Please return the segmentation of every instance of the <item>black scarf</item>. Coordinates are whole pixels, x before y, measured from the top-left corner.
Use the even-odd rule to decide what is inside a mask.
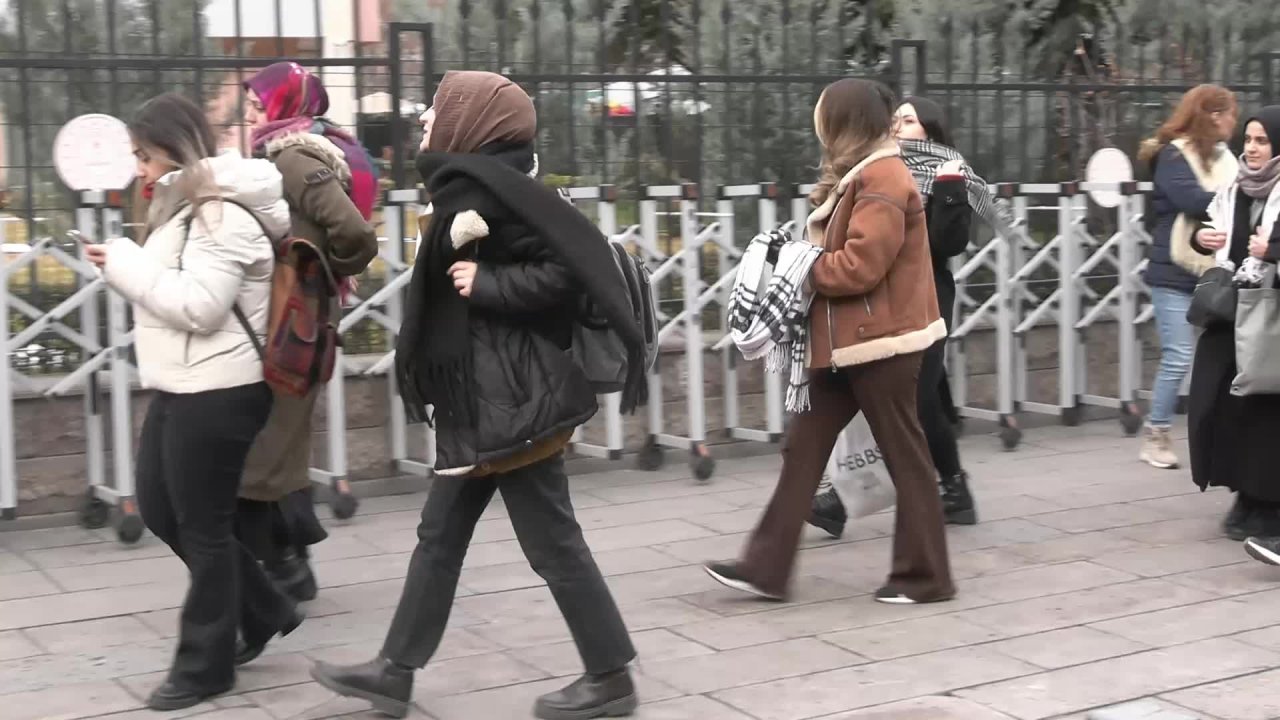
[[[449,231],[454,215],[473,208],[493,224],[492,214],[525,226],[542,240],[568,269],[593,304],[624,339],[630,357],[628,377],[622,403],[623,412],[634,412],[646,387],[644,373],[644,339],[632,309],[626,285],[607,240],[594,225],[553,190],[527,176],[534,166],[533,149],[528,145],[489,145],[472,154],[420,153],[417,164],[435,211],[427,237],[423,237],[409,290],[404,319],[396,346],[397,376],[407,413],[414,423],[426,420],[425,405],[434,405],[436,416],[448,418],[451,426],[474,428],[476,415],[467,301],[459,296],[447,272],[452,263],[471,257],[471,245],[455,251]]]

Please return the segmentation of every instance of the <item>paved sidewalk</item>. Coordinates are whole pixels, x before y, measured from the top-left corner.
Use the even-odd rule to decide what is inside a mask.
[[[1218,538],[1217,524],[1231,497],[1197,492],[1185,471],[1160,472],[1136,463],[1136,440],[1122,438],[1115,422],[1031,431],[1017,453],[1001,453],[990,436],[967,438],[962,449],[978,493],[983,524],[949,532],[960,595],[955,602],[918,608],[879,606],[869,598],[888,570],[890,515],[857,522],[840,542],[807,528],[793,602],[782,606],[744,599],[706,578],[698,563],[735,556],[777,478],[778,457],[724,461],[712,483],[697,485],[680,467],[653,474],[624,471],[574,478],[579,517],[640,647],[641,720],[968,720],[1084,718],[1096,709],[1149,700],[1096,717],[1225,720],[1269,720],[1280,717],[1280,571],[1250,562],[1239,545]],[[166,668],[186,578],[181,565],[153,538],[124,549],[108,533],[71,528],[0,534],[0,719],[161,718],[140,705]],[[534,698],[581,670],[549,594],[526,565],[501,506],[495,502],[477,529],[448,633],[437,659],[417,677],[415,717],[455,720],[527,718]],[[210,720],[375,717],[360,703],[340,699],[309,681],[311,660],[364,661],[377,651],[403,580],[421,496],[370,499],[350,524],[331,524],[332,538],[317,549],[321,596],[303,627],[241,672],[236,695],[186,712]]]

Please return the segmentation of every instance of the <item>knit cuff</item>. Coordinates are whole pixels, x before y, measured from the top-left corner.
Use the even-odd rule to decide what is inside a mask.
[[[960,174],[946,174],[944,175],[939,175],[936,177],[935,182],[941,182],[963,180],[965,179],[964,175]]]

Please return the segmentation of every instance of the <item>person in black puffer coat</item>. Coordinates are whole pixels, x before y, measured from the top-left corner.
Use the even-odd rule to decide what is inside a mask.
[[[643,336],[612,248],[598,230],[559,195],[534,180],[536,117],[531,99],[509,79],[485,72],[449,72],[439,86],[432,109],[422,116],[426,137],[417,163],[432,203],[431,220],[426,221],[396,348],[397,376],[410,420],[434,422],[437,440],[436,476],[426,502],[401,601],[379,657],[362,665],[339,667],[318,663],[311,674],[319,683],[340,694],[370,700],[377,710],[401,718],[409,711],[414,670],[424,667],[438,647],[447,622],[467,547],[475,526],[495,492],[500,491],[518,539],[532,568],[547,582],[576,643],[587,673],[564,689],[538,698],[534,712],[539,719],[590,718],[630,714],[638,703],[628,665],[636,655],[623,620],[574,517],[562,455],[574,429],[598,411],[593,387],[569,353],[575,319],[587,312],[606,319],[626,345],[630,359],[622,410],[633,410],[644,389]]]

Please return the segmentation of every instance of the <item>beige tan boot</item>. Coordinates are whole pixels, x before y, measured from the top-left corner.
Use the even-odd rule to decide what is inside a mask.
[[[1179,467],[1179,459],[1173,449],[1169,428],[1160,428],[1148,426],[1140,455],[1140,460],[1156,468],[1163,469],[1175,469]]]

